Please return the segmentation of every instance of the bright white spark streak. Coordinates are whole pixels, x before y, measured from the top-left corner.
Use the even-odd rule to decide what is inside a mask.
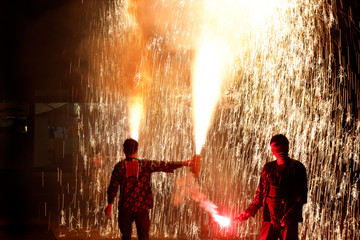
[[[139,97],[135,97],[129,100],[129,112],[130,126],[131,138],[138,140],[139,136],[139,132],[141,120],[143,113],[143,103],[141,98]]]
[[[196,55],[193,80],[193,111],[196,147],[196,153],[199,154],[204,143],[205,143],[207,131],[208,131],[214,109],[217,104],[220,97],[222,81],[223,79],[223,54],[220,43],[212,39],[210,40],[204,41]]]

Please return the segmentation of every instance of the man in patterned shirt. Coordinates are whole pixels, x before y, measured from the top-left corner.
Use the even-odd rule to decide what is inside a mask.
[[[104,212],[108,217],[120,185],[120,192],[118,206],[118,221],[120,230],[122,234],[122,240],[131,240],[132,222],[135,221],[137,230],[138,238],[141,240],[145,240],[149,239],[149,232],[150,222],[148,210],[153,207],[153,197],[151,187],[151,172],[172,172],[176,169],[185,166],[193,167],[200,164],[200,156],[196,155],[193,159],[183,162],[170,162],[158,161],[140,160],[136,158],[138,149],[138,142],[133,139],[126,139],[123,145],[123,148],[126,158],[115,165],[107,192],[108,194],[108,205]]]

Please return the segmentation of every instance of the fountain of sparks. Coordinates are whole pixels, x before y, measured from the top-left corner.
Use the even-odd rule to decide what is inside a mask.
[[[116,213],[106,218],[102,212],[106,202],[106,190],[112,169],[116,162],[122,159],[122,142],[131,135],[129,112],[130,97],[140,95],[143,103],[142,123],[139,127],[139,157],[166,161],[190,159],[194,151],[202,151],[202,167],[200,177],[195,181],[202,193],[216,205],[218,213],[232,215],[239,213],[252,201],[262,166],[272,159],[268,142],[273,134],[282,133],[290,139],[290,155],[306,165],[308,176],[308,201],[303,210],[304,220],[299,229],[300,239],[359,239],[359,183],[353,172],[358,171],[360,147],[360,124],[347,129],[342,128],[351,120],[342,118],[344,106],[337,103],[339,98],[345,98],[340,87],[345,75],[334,76],[331,68],[334,56],[330,30],[335,23],[332,6],[328,1],[291,0],[257,1],[118,1],[94,1],[87,4],[91,29],[89,38],[84,40],[81,51],[89,62],[88,72],[83,74],[87,94],[85,104],[79,105],[78,114],[79,152],[77,184],[70,204],[62,210],[60,225],[70,230],[95,231],[101,236],[119,236]],[[188,169],[181,169],[172,174],[153,174],[154,208],[151,212],[151,235],[158,238],[189,239],[201,239],[231,237],[255,239],[260,230],[261,213],[243,224],[232,223],[232,233],[214,230],[213,218],[184,192],[177,205],[170,205],[172,193],[184,190],[174,181],[186,178]],[[216,108],[207,110],[205,120],[192,124],[192,112],[200,113],[192,102],[198,88],[204,92],[220,94],[212,100],[201,99]],[[197,87],[192,81],[202,67],[208,68],[202,78],[206,82]],[[212,89],[209,82],[215,75],[223,80]],[[100,166],[91,161],[100,152],[103,159]],[[192,133],[203,127],[202,137],[195,136],[195,145]],[[200,64],[199,59],[208,60]],[[203,51],[209,55],[200,55]]]

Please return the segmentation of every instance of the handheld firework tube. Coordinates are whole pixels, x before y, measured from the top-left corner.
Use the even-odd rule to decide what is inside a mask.
[[[193,162],[191,166],[191,170],[194,175],[195,178],[198,178],[199,176],[201,165],[201,160],[200,162],[201,156],[202,155],[197,155],[196,153],[193,158]]]

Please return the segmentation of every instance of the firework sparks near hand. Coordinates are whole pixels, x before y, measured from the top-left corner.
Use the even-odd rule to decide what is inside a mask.
[[[190,197],[190,198],[198,203],[200,207],[211,215],[214,221],[222,227],[228,227],[231,223],[231,218],[220,215],[218,211],[218,206],[208,199],[208,197],[201,191],[201,187],[195,180],[194,175],[187,175],[187,176],[180,178],[176,180],[176,185],[178,189],[173,196],[173,204],[177,205],[183,202],[186,197]]]

